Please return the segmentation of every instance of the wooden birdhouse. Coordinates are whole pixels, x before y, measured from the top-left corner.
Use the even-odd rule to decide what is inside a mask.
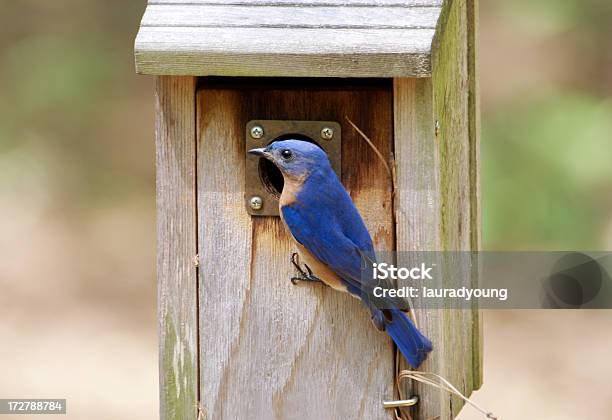
[[[161,418],[166,419],[394,419],[394,410],[383,408],[382,401],[398,398],[396,360],[400,360],[390,339],[372,327],[368,313],[357,300],[322,285],[291,285],[294,272],[289,259],[295,248],[278,215],[277,200],[283,182],[274,169],[246,154],[247,148],[289,137],[315,142],[326,150],[335,169],[362,214],[378,250],[477,250],[479,246],[479,205],[478,98],[475,59],[476,0],[149,0],[135,43],[136,71],[156,76],[156,133],[159,327]],[[481,384],[481,325],[477,310],[415,309],[420,328],[433,340],[434,350],[420,369],[440,374],[468,395]],[[410,410],[414,419],[453,418],[461,408],[462,400],[425,385],[403,381],[403,395],[420,398]],[[361,130],[395,169],[395,193],[386,167],[349,121]]]

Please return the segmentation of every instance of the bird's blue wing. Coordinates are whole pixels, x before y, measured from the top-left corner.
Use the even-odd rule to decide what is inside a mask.
[[[342,228],[333,218],[329,218],[298,205],[282,207],[283,218],[295,239],[318,259],[329,267],[352,287],[360,290],[362,273],[362,257],[363,251],[349,238],[343,233]]]

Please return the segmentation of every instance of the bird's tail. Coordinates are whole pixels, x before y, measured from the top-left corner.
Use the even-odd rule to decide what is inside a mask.
[[[388,309],[384,311],[385,322],[384,322],[386,331],[391,337],[403,355],[413,368],[417,368],[425,359],[427,355],[432,349],[432,345],[429,339],[420,332],[404,312],[398,309]]]

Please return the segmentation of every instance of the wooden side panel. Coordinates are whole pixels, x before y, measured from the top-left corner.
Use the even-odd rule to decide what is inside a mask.
[[[482,233],[481,224],[480,163],[480,95],[478,63],[479,0],[467,0],[468,38],[468,71],[469,91],[468,104],[469,126],[470,152],[471,218],[470,223],[472,227],[471,248],[475,250],[481,250],[481,237]],[[480,389],[483,382],[483,372],[482,363],[483,347],[482,312],[475,309],[474,317],[478,318],[474,324],[474,352],[473,367],[474,373],[473,384],[474,390]],[[478,282],[478,274],[474,279]]]
[[[400,78],[394,80],[395,159],[397,180],[396,221],[398,251],[440,250],[440,204],[441,198],[439,172],[440,168],[439,149],[435,136],[431,79]]]
[[[438,141],[440,146],[441,166],[441,185],[444,202],[442,208],[442,241],[445,249],[456,250],[469,249],[471,244],[470,179],[470,141],[469,137],[468,88],[469,84],[467,50],[467,15],[466,0],[449,1],[442,17],[441,25],[434,40],[435,71],[432,76],[434,99],[434,114],[439,123]]]
[[[197,275],[194,259],[197,247],[195,188],[195,77],[166,77],[157,78],[156,102],[157,230],[157,269],[158,285],[160,389],[160,415],[162,419],[197,419],[198,376],[197,325]]]
[[[441,122],[438,137],[441,161],[440,183],[443,198],[441,212],[441,235],[443,250],[476,250],[479,245],[480,228],[478,186],[478,119],[474,57],[470,58],[473,53],[474,40],[473,36],[476,7],[468,0],[454,0],[446,2],[432,48],[432,71],[434,115]],[[449,334],[444,356],[447,366],[447,378],[456,384],[461,384],[460,388],[467,397],[480,385],[481,371],[481,318],[476,307],[472,310],[455,311],[444,311],[444,331],[457,331],[461,334]],[[453,397],[448,404],[443,405],[449,412],[451,418],[457,415],[464,402],[457,397]],[[477,270],[473,270],[473,283],[478,281]],[[462,267],[465,272],[469,271],[468,267]]]
[[[205,80],[198,92],[198,200],[200,259],[200,378],[201,402],[205,419],[391,419],[391,413],[383,411],[381,401],[392,396],[394,375],[392,342],[372,327],[367,311],[353,298],[320,285],[301,284],[295,287],[288,281],[293,272],[288,260],[294,247],[279,218],[267,217],[250,218],[244,208],[244,125],[251,119],[333,120],[342,123],[343,153],[343,180],[364,216],[378,248],[393,249],[394,243],[390,184],[384,168],[368,147],[345,122],[345,114],[372,136],[383,153],[389,154],[392,146],[392,92],[389,84],[346,86],[341,81],[332,88],[297,80],[281,86],[278,81],[258,80],[249,84],[235,81],[229,86]]]
[[[441,236],[440,231],[442,198],[440,184],[440,164],[439,147],[435,137],[433,110],[433,96],[431,79],[402,79],[394,79],[395,154],[396,162],[396,197],[395,201],[398,261],[399,266],[410,266],[420,261],[409,261],[408,251],[436,251],[441,249]],[[417,327],[432,341],[434,349],[419,370],[440,373],[445,370],[445,361],[444,357],[448,332],[443,329],[443,317],[441,311],[424,309],[419,300],[415,299]],[[434,388],[421,384],[404,381],[402,388],[405,396],[418,395],[421,400],[413,412],[423,414],[415,418],[429,418],[441,413],[440,407],[446,396]],[[400,360],[400,369],[412,369],[399,354]]]
[[[474,4],[465,0],[445,1],[432,52],[432,80],[395,79],[395,149],[398,168],[396,209],[397,250],[479,250],[480,226],[478,179],[478,112],[475,67],[473,22],[475,10]],[[419,325],[432,339],[434,350],[421,369],[437,373],[446,378],[467,396],[481,384],[481,320],[478,310],[416,309],[416,315]],[[413,412],[416,418],[454,418],[463,406],[463,401],[426,385],[407,384],[406,393],[414,392],[422,399]],[[476,269],[473,281],[478,281]]]

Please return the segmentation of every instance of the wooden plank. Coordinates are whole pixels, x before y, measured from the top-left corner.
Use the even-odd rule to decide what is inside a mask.
[[[260,54],[293,55],[312,55],[327,56],[330,60],[334,54],[373,56],[387,54],[427,54],[434,34],[434,29],[380,29],[356,30],[291,28],[293,29],[255,28],[176,28],[144,27],[137,38],[137,45],[144,50],[152,50],[200,53],[204,54],[233,55],[248,54],[254,56]],[[276,39],[272,44],[269,39]],[[303,42],[306,38],[310,42]]]
[[[343,155],[352,157],[343,161],[343,180],[364,216],[379,249],[392,249],[394,240],[390,184],[380,163],[344,120],[345,113],[372,136],[383,153],[390,153],[392,142],[392,99],[390,86],[370,85],[353,88],[340,81],[332,88],[297,80],[281,86],[276,82],[259,80],[254,84],[235,80],[230,87],[207,81],[198,92],[198,171],[199,235],[201,247],[200,280],[201,400],[206,419],[254,418],[271,419],[327,419],[348,418],[391,419],[391,413],[383,411],[381,401],[393,394],[393,346],[388,337],[373,328],[367,312],[357,300],[321,285],[290,285],[292,269],[288,261],[294,246],[279,218],[248,216],[244,208],[244,125],[251,119],[335,120],[342,124]]]
[[[440,181],[442,198],[441,215],[441,234],[442,250],[477,250],[478,242],[473,240],[480,236],[480,224],[475,215],[478,211],[477,181],[478,144],[474,140],[475,131],[469,129],[475,115],[469,112],[470,94],[469,89],[470,79],[476,76],[469,74],[474,68],[469,66],[468,53],[469,13],[473,13],[475,9],[468,9],[466,0],[455,0],[445,3],[432,48],[432,75],[434,114],[440,125],[437,139],[440,149],[441,168]],[[479,382],[481,363],[481,343],[480,317],[477,308],[473,310],[447,310],[443,312],[443,326],[446,331],[455,331],[461,333],[448,336],[443,355],[446,365],[444,376],[453,383],[458,384],[461,391],[468,397]],[[450,399],[446,396],[440,408],[450,418],[456,417],[463,405],[463,401],[456,396]],[[469,271],[467,267],[462,267],[464,273]]]
[[[335,77],[425,77],[430,75],[430,46],[434,33],[432,29],[321,29],[294,28],[290,29],[258,28],[179,28],[143,27],[138,33],[135,44],[136,68],[139,73],[149,74],[201,75],[252,76]]]
[[[430,48],[440,10],[440,0],[358,0],[354,2],[339,0],[322,1],[318,0],[301,1],[277,0],[265,2],[211,0],[210,2],[189,1],[185,2],[150,2],[143,16],[141,27],[135,41],[136,72],[145,74],[243,76],[340,77],[422,77],[430,75]]]
[[[432,78],[423,80],[409,79],[395,79],[395,146],[398,171],[398,193],[396,201],[397,250],[479,250],[480,225],[478,183],[478,122],[477,91],[474,57],[469,58],[471,45],[468,41],[470,15],[476,9],[467,7],[466,0],[456,0],[447,2],[441,16],[432,51]],[[416,300],[418,325],[432,338],[434,349],[421,369],[441,374],[468,396],[481,385],[481,318],[478,310],[423,309]],[[413,411],[414,418],[454,418],[464,404],[461,400],[426,385],[406,384],[405,392],[419,395],[421,400]],[[434,128],[439,121],[439,131],[436,136]],[[477,282],[477,268],[472,279]],[[461,267],[465,272],[469,272],[469,267]]]
[[[481,250],[481,219],[480,168],[480,95],[478,65],[477,66],[478,54],[479,0],[467,0],[468,38],[468,73],[469,83],[468,112],[470,148],[470,182],[471,188],[470,197],[471,201],[470,206],[471,212],[470,223],[472,227],[471,250]],[[473,387],[475,391],[482,386],[483,378],[482,356],[483,352],[482,312],[475,309],[474,317],[478,318],[474,326],[473,336],[475,341],[473,345],[475,349],[473,362],[474,380]],[[478,281],[480,272],[474,278]]]
[[[227,28],[231,27],[246,28],[250,27],[261,28],[343,28],[361,29],[376,28],[434,29],[440,12],[438,7],[347,7],[341,6],[327,7],[261,6],[255,7],[244,5],[150,5],[146,9],[140,26],[183,27],[206,27]]]
[[[440,27],[434,38],[434,48],[432,60],[435,59],[435,68],[432,75],[434,92],[434,113],[441,124],[438,139],[440,145],[442,160],[441,184],[443,188],[442,194],[447,203],[442,209],[442,237],[444,248],[454,250],[469,249],[471,243],[470,214],[470,186],[469,169],[470,155],[468,111],[468,100],[467,25],[466,0],[452,0],[449,4],[442,18]]]
[[[442,199],[441,208],[441,234],[442,250],[471,250],[472,229],[478,228],[471,225],[471,200],[470,151],[468,100],[467,23],[466,0],[454,0],[446,2],[432,46],[432,61],[435,60],[435,69],[432,64],[432,73],[434,116],[439,122],[439,132],[437,138],[440,149],[440,182]],[[472,392],[474,380],[474,361],[479,359],[479,349],[475,348],[474,329],[479,320],[474,311],[464,310],[445,310],[441,312],[443,329],[447,332],[445,346],[439,357],[444,360],[444,367],[439,373],[452,383],[458,385],[458,389],[468,397]],[[439,407],[423,405],[416,411],[421,415],[431,415],[434,411],[445,418],[455,418],[465,403],[457,397],[443,396]],[[455,266],[456,271],[463,269]],[[451,330],[456,334],[448,334]]]
[[[194,260],[197,250],[195,186],[195,79],[191,77],[164,77],[157,78],[156,99],[157,239],[158,317],[159,323],[160,415],[162,419],[197,419],[198,378],[197,321],[197,274]]]
[[[147,4],[152,5],[174,4],[187,5],[218,4],[225,5],[248,5],[252,6],[275,5],[288,5],[304,7],[312,7],[332,5],[339,5],[352,7],[371,6],[385,6],[408,7],[418,6],[423,7],[436,7],[442,5],[442,0],[149,0]]]
[[[440,231],[442,200],[440,182],[440,152],[435,136],[431,79],[400,78],[394,80],[394,110],[396,189],[395,207],[397,263],[401,266],[411,266],[422,261],[412,261],[410,252],[421,251],[438,251],[442,249]],[[432,341],[434,349],[420,368],[423,371],[440,373],[444,370],[444,358],[446,343],[449,332],[443,328],[443,322],[441,311],[434,309],[428,311],[419,298],[414,299],[416,321],[421,331]],[[420,399],[418,406],[423,417],[415,418],[432,418],[439,414],[438,410],[445,396],[433,388],[404,380],[402,387],[404,397],[418,395]],[[400,369],[412,369],[399,354],[400,360]]]
[[[397,185],[396,218],[397,241],[404,251],[434,251],[440,249],[440,198],[439,173],[440,167],[438,146],[435,138],[431,79],[398,78],[394,80],[394,110],[395,156]]]

